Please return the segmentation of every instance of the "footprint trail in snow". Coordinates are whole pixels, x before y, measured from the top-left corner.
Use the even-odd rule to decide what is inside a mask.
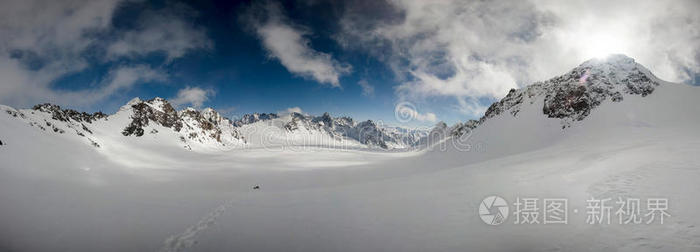
[[[198,234],[206,230],[215,224],[216,224],[216,219],[226,210],[233,205],[234,200],[230,199],[220,205],[194,225],[190,226],[182,233],[168,237],[165,241],[163,247],[158,251],[170,252],[184,251],[197,243],[196,239]]]

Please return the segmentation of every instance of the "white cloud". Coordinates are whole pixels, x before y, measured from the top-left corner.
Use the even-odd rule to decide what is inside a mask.
[[[43,101],[73,106],[88,106],[141,83],[166,81],[167,75],[160,69],[146,66],[120,63],[113,65],[107,74],[94,83],[86,83],[85,88],[76,90],[58,90],[51,87],[54,81],[69,74],[78,73],[88,68],[90,64],[84,55],[92,53],[94,49],[117,50],[110,49],[111,43],[96,35],[113,32],[112,15],[123,0],[98,0],[52,1],[30,0],[5,0],[0,9],[0,75],[0,103],[24,108]],[[168,16],[169,25],[161,21],[145,19],[137,33],[127,32],[118,43],[126,43],[121,52],[125,54],[139,53],[162,50],[166,52],[169,59],[180,57],[188,49],[203,46],[202,34],[191,32],[192,27],[184,25],[181,19],[164,11],[159,13]],[[149,34],[139,34],[140,31],[157,32],[148,37]],[[147,37],[132,38],[138,35]],[[114,58],[108,57],[106,63]],[[128,49],[136,46],[140,49]],[[113,51],[113,55],[119,55]]]
[[[137,29],[124,32],[117,41],[111,44],[107,49],[108,58],[115,58],[123,56],[142,56],[154,52],[164,51],[168,61],[181,57],[190,50],[201,49],[208,49],[212,47],[212,43],[206,35],[204,31],[195,27],[181,18],[168,13],[167,11],[149,12]]]
[[[297,113],[302,114],[303,112],[301,108],[299,107],[290,107],[285,110],[281,111],[278,111],[278,114],[286,114]]]
[[[204,89],[197,87],[190,87],[188,86],[178,91],[177,96],[169,101],[178,107],[184,105],[191,105],[196,108],[201,108],[204,102],[208,101],[210,96],[216,95],[214,91],[209,89]]]
[[[430,122],[436,122],[437,120],[437,116],[433,113],[429,112],[422,114],[415,112],[416,114],[416,120],[423,122],[425,121]]]
[[[400,99],[420,99],[430,97],[455,97],[460,111],[474,115],[482,113],[487,105],[475,101],[502,97],[512,88],[526,85],[562,74],[586,60],[605,52],[626,54],[636,59],[661,78],[672,81],[689,81],[691,77],[687,72],[700,73],[700,11],[700,2],[696,1],[553,1],[472,1],[450,0],[440,1],[394,0],[376,4],[373,9],[383,10],[379,13],[367,14],[366,7],[358,9],[347,9],[341,22],[342,29],[336,36],[337,41],[347,48],[367,51],[388,64],[401,84],[395,89]]]
[[[277,112],[278,115],[283,116],[288,115],[292,113],[295,113],[304,114],[303,110],[299,107],[298,106],[296,107],[290,107],[286,109],[278,111]]]
[[[351,72],[351,66],[336,61],[330,54],[317,51],[311,48],[310,40],[306,37],[312,34],[307,28],[292,24],[282,13],[278,5],[270,3],[264,8],[267,15],[267,21],[255,20],[251,21],[256,33],[260,38],[263,45],[269,53],[269,57],[277,59],[289,72],[296,74],[305,78],[309,78],[323,84],[328,84],[334,87],[341,87],[339,80],[341,75]]]
[[[362,94],[367,97],[373,97],[374,95],[374,87],[365,80],[360,80],[358,83],[358,84],[362,89]]]

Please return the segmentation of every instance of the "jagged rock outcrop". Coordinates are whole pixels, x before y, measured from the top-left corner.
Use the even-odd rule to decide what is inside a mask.
[[[180,112],[180,116],[184,125],[182,133],[190,139],[195,140],[201,143],[205,143],[210,139],[212,139],[219,143],[226,145],[228,143],[234,142],[237,140],[241,140],[245,141],[243,136],[235,128],[231,121],[224,117],[214,110],[210,108],[206,108],[201,112],[193,108],[188,108]]]
[[[166,128],[171,128],[176,131],[180,131],[182,127],[182,122],[177,112],[167,100],[158,97],[147,101],[141,101],[140,99],[136,98],[128,103],[127,105],[132,107],[133,113],[131,117],[132,121],[130,123],[121,133],[125,136],[133,135],[138,136],[143,136],[145,127],[152,121]]]
[[[455,136],[461,136],[470,132],[477,127],[479,122],[475,120],[468,120],[467,122],[463,123],[459,122],[454,125],[450,128],[450,135]]]
[[[80,112],[70,109],[61,109],[61,107],[57,105],[47,103],[35,105],[32,109],[38,111],[49,113],[52,115],[52,119],[60,121],[65,122],[72,120],[76,122],[81,122],[92,123],[93,121],[107,117],[107,115],[101,112],[96,112],[91,114],[84,112]]]

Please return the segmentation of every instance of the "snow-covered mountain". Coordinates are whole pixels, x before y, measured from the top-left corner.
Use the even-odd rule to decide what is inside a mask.
[[[249,147],[261,147],[295,145],[300,146],[322,146],[340,148],[361,148],[406,149],[414,147],[425,134],[418,130],[413,130],[396,127],[384,127],[372,121],[357,122],[348,117],[333,118],[327,112],[321,116],[313,116],[296,113],[280,116],[274,113],[246,114],[241,119],[234,121],[227,119],[211,108],[200,110],[189,108],[178,111],[164,98],[156,98],[145,101],[135,97],[125,105],[114,115],[107,115],[100,112],[92,114],[66,109],[50,104],[40,104],[31,109],[18,110],[3,105],[3,110],[12,116],[42,130],[84,138],[95,147],[100,147],[103,139],[118,140],[119,137],[138,138],[149,136],[190,149],[229,149]],[[96,127],[101,129],[102,136],[93,134]]]
[[[565,74],[550,79],[543,82],[538,82],[520,89],[511,89],[507,95],[499,101],[492,104],[479,120],[472,120],[462,123],[458,123],[448,128],[444,124],[443,128],[453,136],[461,136],[469,132],[489,119],[504,114],[509,114],[516,118],[523,106],[541,106],[541,111],[547,118],[559,118],[563,129],[575,122],[583,120],[592,113],[601,103],[610,102],[622,102],[627,96],[639,96],[644,97],[653,93],[655,88],[664,83],[647,69],[628,56],[616,54],[605,57],[588,60]]]

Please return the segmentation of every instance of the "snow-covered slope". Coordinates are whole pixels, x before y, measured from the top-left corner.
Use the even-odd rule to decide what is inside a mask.
[[[651,93],[636,93],[625,84],[595,92],[587,83],[584,94],[575,93],[572,100],[592,105],[585,115],[576,102],[557,104],[563,113],[545,113],[546,97],[554,100],[558,91],[565,93],[579,76],[561,78],[564,87],[542,83],[542,93],[523,97],[521,102],[502,102],[502,111],[475,123],[462,124],[465,133],[450,137],[422,152],[380,152],[319,147],[288,148],[284,145],[209,152],[187,151],[179,145],[180,132],[150,122],[142,137],[121,135],[131,120],[129,108],[107,117],[70,113],[72,129],[61,124],[63,135],[46,126],[44,119],[56,126],[49,116],[33,110],[21,111],[27,119],[21,120],[6,112],[0,116],[0,226],[5,227],[0,234],[0,251],[486,251],[700,251],[700,203],[697,199],[700,176],[700,89],[656,80]],[[513,214],[500,226],[486,225],[479,217],[479,203],[490,194],[504,197],[513,211],[515,198],[564,198],[568,200],[568,224],[514,224]],[[670,215],[663,224],[617,224],[614,214],[617,198],[668,198]],[[613,224],[587,224],[587,202],[590,198],[611,198]],[[292,121],[292,114],[242,124],[238,129],[242,136],[256,136],[256,129],[282,130]],[[323,121],[299,120],[297,132],[309,132]],[[85,124],[102,148],[91,145],[82,126],[88,117],[92,123]],[[455,127],[439,126],[434,132],[451,133]],[[612,70],[620,84],[626,75],[618,70]],[[619,91],[623,100],[613,101],[613,94]],[[604,92],[607,98],[592,103]],[[74,131],[84,132],[87,137],[78,137]],[[261,139],[244,137],[250,143]],[[636,85],[643,76],[630,83]]]

